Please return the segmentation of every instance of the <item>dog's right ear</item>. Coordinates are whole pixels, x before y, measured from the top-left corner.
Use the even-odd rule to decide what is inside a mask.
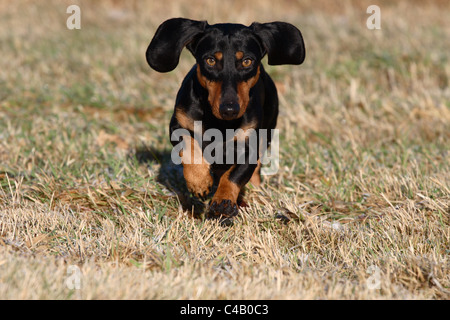
[[[174,70],[178,64],[180,55],[184,47],[194,40],[196,36],[204,32],[207,25],[207,21],[198,21],[181,18],[173,18],[162,23],[158,28],[153,38],[146,51],[146,58],[149,65],[155,70],[161,72],[168,72]]]
[[[292,64],[297,65],[303,63],[305,56],[305,47],[302,35],[299,29],[289,23],[283,22],[259,23],[255,22],[250,27],[254,32],[260,38],[268,56],[268,64],[273,65]]]

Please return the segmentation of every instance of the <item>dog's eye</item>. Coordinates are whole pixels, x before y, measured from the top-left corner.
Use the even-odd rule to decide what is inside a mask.
[[[213,58],[208,58],[207,57],[206,62],[209,66],[214,66],[216,64],[216,60]]]
[[[246,68],[251,66],[253,61],[251,59],[247,58],[242,61],[242,66]]]

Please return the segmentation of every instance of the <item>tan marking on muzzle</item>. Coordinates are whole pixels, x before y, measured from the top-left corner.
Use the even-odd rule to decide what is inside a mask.
[[[245,81],[238,83],[237,88],[238,102],[240,107],[240,111],[238,115],[238,118],[242,116],[245,112],[249,102],[249,92],[252,87],[256,84],[259,79],[260,73],[260,67],[258,66],[256,75],[253,77]]]
[[[206,78],[201,72],[199,64],[197,67],[197,77],[200,85],[208,91],[208,101],[212,107],[212,111],[215,117],[222,119],[219,109],[220,107],[220,102],[222,90],[222,82],[218,81],[212,81]]]

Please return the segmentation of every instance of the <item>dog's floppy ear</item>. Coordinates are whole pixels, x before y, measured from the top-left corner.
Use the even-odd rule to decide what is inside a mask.
[[[158,28],[153,38],[146,51],[146,58],[149,65],[158,72],[168,72],[174,70],[178,64],[180,55],[183,48],[187,45],[198,35],[203,32],[207,24],[207,21],[198,21],[181,18],[173,18],[162,23]]]
[[[300,30],[291,24],[283,22],[259,23],[255,22],[250,27],[253,31],[260,39],[268,55],[268,65],[294,64],[301,64],[305,58],[305,45]]]

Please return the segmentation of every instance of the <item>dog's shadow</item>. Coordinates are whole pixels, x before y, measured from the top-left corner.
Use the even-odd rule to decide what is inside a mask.
[[[183,168],[181,164],[179,165],[174,164],[171,158],[171,150],[159,150],[149,146],[142,146],[136,149],[135,156],[139,163],[149,165],[153,163],[157,163],[161,165],[157,177],[157,182],[161,184],[176,195],[183,209],[184,210],[191,213],[195,218],[201,218],[206,208],[205,203],[191,195],[187,188],[183,174]]]

